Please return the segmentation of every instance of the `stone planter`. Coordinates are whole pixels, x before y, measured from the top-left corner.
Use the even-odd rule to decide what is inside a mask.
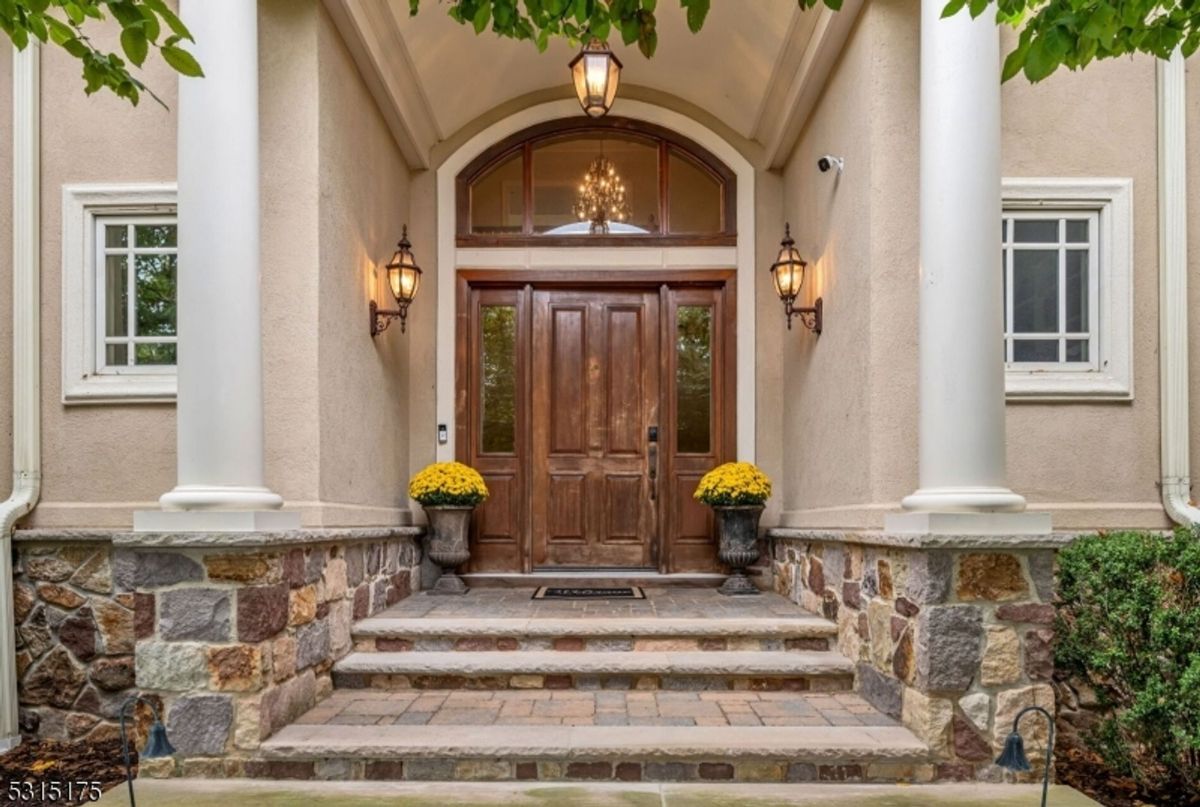
[[[436,564],[442,568],[442,575],[428,593],[434,595],[461,595],[467,593],[468,587],[454,570],[468,561],[470,557],[468,539],[473,506],[425,506],[424,510],[428,519],[429,525],[425,540],[425,554]]]
[[[746,568],[758,558],[757,536],[760,517],[764,509],[764,505],[744,505],[740,506],[712,506],[716,518],[719,543],[718,548],[718,558],[730,567],[731,573],[719,590],[722,595],[730,596],[759,595],[759,591],[746,574]]]

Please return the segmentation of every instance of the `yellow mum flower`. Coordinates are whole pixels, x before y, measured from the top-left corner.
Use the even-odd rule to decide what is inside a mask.
[[[481,475],[474,469],[457,461],[430,464],[413,477],[409,486],[409,496],[423,505],[430,506],[474,506],[488,499],[489,492]]]
[[[738,462],[731,462],[719,466],[708,472],[701,480],[694,493],[694,498],[704,504],[720,506],[757,505],[764,503],[771,496],[771,483],[770,478],[752,463]]]

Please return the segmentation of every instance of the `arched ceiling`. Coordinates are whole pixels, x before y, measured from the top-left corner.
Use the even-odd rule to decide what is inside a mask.
[[[801,14],[791,0],[715,0],[704,30],[694,36],[687,28],[681,7],[673,0],[665,0],[658,5],[659,47],[653,59],[645,59],[634,45],[625,47],[615,35],[609,42],[625,66],[621,80],[677,96],[704,109],[746,138],[751,137],[782,47],[794,17],[807,35],[817,14]],[[441,136],[447,136],[498,104],[533,91],[570,84],[567,65],[577,51],[561,40],[554,41],[545,53],[539,53],[533,43],[500,38],[489,32],[477,36],[471,27],[458,24],[448,17],[443,4],[425,0],[418,15],[410,17],[406,0],[391,0],[391,7],[414,68],[431,107]]]
[[[704,30],[691,34],[677,0],[662,0],[657,9],[659,42],[655,58],[645,59],[635,46],[624,46],[616,36],[610,42],[625,66],[621,81],[675,96],[708,112],[738,134],[762,144],[772,166],[784,161],[849,32],[862,0],[847,0],[836,15],[822,6],[801,12],[794,0],[714,0]],[[557,40],[542,54],[531,42],[503,39],[489,32],[477,36],[472,28],[448,19],[445,2],[424,0],[417,16],[409,16],[408,0],[324,0],[412,165],[427,166],[430,148],[498,105],[540,90],[569,86],[568,63],[577,51]],[[613,111],[619,113],[620,95]]]

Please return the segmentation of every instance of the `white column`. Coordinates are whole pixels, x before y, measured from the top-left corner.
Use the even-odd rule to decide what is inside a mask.
[[[260,297],[260,240],[257,3],[250,0],[181,0],[181,16],[196,40],[194,51],[206,74],[203,78],[180,78],[178,106],[178,204],[179,218],[177,443],[178,447],[178,485],[160,498],[162,510],[135,514],[136,529],[273,529],[299,525],[297,515],[278,513],[283,499],[264,485],[264,445]]]
[[[1002,270],[1001,266],[1000,63],[998,28],[990,11],[973,20],[966,12],[942,20],[943,0],[921,0],[920,112],[919,483],[919,489],[902,502],[906,510],[928,513],[970,513],[1024,510],[1025,499],[1006,488]],[[889,527],[906,519],[892,519]]]

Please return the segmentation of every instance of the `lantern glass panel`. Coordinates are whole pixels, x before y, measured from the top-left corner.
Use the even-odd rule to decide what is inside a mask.
[[[397,266],[389,269],[388,275],[392,293],[398,302],[411,302],[416,296],[420,283],[420,270],[410,264]]]

